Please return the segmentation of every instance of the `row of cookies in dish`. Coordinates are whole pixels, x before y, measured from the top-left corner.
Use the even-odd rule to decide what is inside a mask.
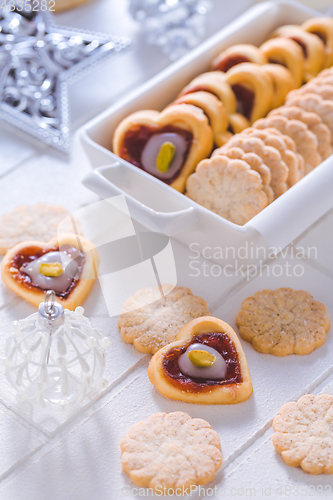
[[[282,26],[272,33],[271,37],[259,47],[248,44],[233,45],[217,56],[212,65],[213,72],[203,74],[194,79],[181,93],[179,99],[175,102],[186,102],[200,106],[199,95],[197,104],[193,97],[182,97],[194,92],[203,91],[209,92],[218,97],[226,109],[229,120],[229,134],[240,132],[244,128],[258,119],[265,116],[269,111],[282,105],[287,94],[318,75],[321,70],[331,67],[333,63],[333,19],[327,18],[312,18],[300,26],[290,25]],[[236,99],[237,105],[237,110],[241,117],[236,113],[233,100],[231,96],[222,91],[223,82],[228,83]],[[215,142],[218,147],[228,134],[223,135],[214,133]]]
[[[268,63],[277,64],[284,66],[289,70],[293,77],[295,86],[299,87],[305,82],[309,81],[314,77],[322,70],[331,67],[333,63],[333,19],[328,17],[316,18],[310,19],[299,26],[295,25],[286,25],[279,28],[273,32],[268,41],[264,42],[259,48],[253,45],[247,44],[241,44],[232,46],[224,51],[214,59],[212,67],[215,70],[226,72],[235,65],[245,62],[251,62],[258,65],[264,65]]]
[[[196,202],[230,221],[240,225],[244,224],[332,154],[333,130],[333,67],[323,71],[316,77],[299,89],[291,91],[287,96],[285,105],[270,112],[266,118],[259,119],[250,127],[232,137],[224,146],[215,150],[210,159],[201,161],[195,172],[188,177],[186,185],[186,195]]]
[[[325,18],[315,18],[300,26],[285,26],[280,28],[260,48],[250,45],[236,45],[221,53],[213,64],[213,71],[199,75],[182,90],[176,100],[160,113],[150,110],[145,110],[134,113],[124,119],[116,129],[113,138],[113,149],[114,153],[180,191],[184,191],[186,179],[200,161],[208,157],[214,146],[221,147],[236,133],[240,132],[264,116],[271,110],[283,104],[285,97],[292,89],[296,89],[305,81],[316,76],[321,69],[332,64],[333,19]]]

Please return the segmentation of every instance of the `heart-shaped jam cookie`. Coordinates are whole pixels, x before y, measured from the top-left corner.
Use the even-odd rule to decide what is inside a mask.
[[[325,58],[325,46],[322,39],[312,33],[306,31],[299,26],[295,25],[285,25],[278,28],[271,36],[271,38],[280,37],[287,38],[293,40],[301,47],[304,61],[304,80],[309,81],[319,73],[324,68]]]
[[[159,350],[153,357],[150,362],[148,371],[149,379],[161,394],[169,398],[197,404],[234,404],[247,400],[252,393],[252,384],[245,356],[239,340],[233,329],[226,323],[219,319],[207,316],[195,319],[186,324],[177,335],[176,341]]]
[[[117,155],[149,173],[179,191],[184,192],[187,177],[194,171],[198,163],[209,155],[213,147],[213,133],[206,116],[202,110],[194,106],[189,106],[185,104],[176,104],[170,106],[161,112],[149,110],[136,112],[124,119],[116,129],[113,139],[113,152]]]
[[[1,267],[1,274],[3,282],[13,291],[36,307],[44,300],[47,290],[54,290],[57,302],[61,303],[66,309],[73,310],[83,303],[90,291],[97,276],[99,261],[98,253],[94,245],[80,235],[65,234],[51,240],[47,244],[37,241],[24,242],[17,245],[7,252],[3,259]]]
[[[273,38],[263,43],[260,48],[261,52],[267,57],[270,64],[275,64],[281,66],[283,66],[291,72],[294,78],[296,88],[301,87],[304,77],[304,61],[303,52],[301,46],[293,40],[286,38]]]
[[[213,61],[212,65],[214,70],[226,72],[232,67],[238,64],[245,62],[250,62],[261,65],[265,64],[268,62],[266,57],[259,48],[253,45],[249,44],[237,44],[239,45],[234,45],[228,48],[217,56]]]
[[[230,84],[233,91],[236,96],[237,104],[237,111],[248,119],[251,124],[256,120],[266,115],[271,108],[273,96],[273,83],[271,77],[262,70],[260,65],[249,63],[241,63],[231,68],[226,74],[226,81]]]

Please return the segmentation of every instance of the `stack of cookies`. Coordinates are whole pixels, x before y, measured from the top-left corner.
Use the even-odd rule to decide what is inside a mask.
[[[177,99],[161,112],[147,110],[134,113],[123,120],[116,129],[113,140],[114,153],[186,195],[201,205],[234,223],[243,225],[329,156],[332,152],[333,114],[333,18],[312,18],[300,26],[284,26],[277,29],[259,48],[249,44],[235,45],[222,52],[212,63],[212,71],[199,75],[182,90]]]
[[[212,211],[237,224],[244,224],[299,180],[332,154],[333,126],[333,67],[325,70],[302,87],[287,94],[285,105],[270,112],[267,117],[255,121],[252,126],[230,138],[226,144],[213,152],[211,158],[200,162],[195,172],[187,180],[187,196]]]

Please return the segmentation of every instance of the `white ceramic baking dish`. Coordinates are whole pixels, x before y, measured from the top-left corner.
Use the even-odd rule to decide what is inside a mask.
[[[332,188],[333,184],[333,155],[245,225],[239,226],[224,219],[202,207],[164,183],[113,154],[111,148],[113,132],[121,120],[133,112],[142,109],[152,109],[161,110],[175,98],[183,87],[199,74],[210,69],[211,60],[220,52],[231,45],[241,43],[261,44],[276,27],[286,24],[300,24],[310,17],[320,14],[293,1],[259,3],[183,58],[170,66],[129,95],[86,124],[80,131],[82,141],[94,170],[83,181],[84,185],[105,198],[125,193],[131,217],[153,231],[162,232],[179,240],[187,245],[195,243],[195,250],[209,247],[221,249],[215,252],[215,261],[222,265],[234,263],[233,249],[244,248],[242,259],[247,263],[261,261],[265,252],[260,249],[273,247],[276,254],[302,233],[333,206]]]

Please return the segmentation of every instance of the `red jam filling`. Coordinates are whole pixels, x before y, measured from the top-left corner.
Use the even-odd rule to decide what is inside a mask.
[[[254,104],[254,92],[240,84],[236,84],[231,86],[236,96],[237,102],[237,112],[244,116],[248,119],[250,119]]]
[[[166,179],[162,179],[164,183],[170,184],[177,178],[186,160],[192,143],[193,137],[192,132],[170,125],[162,127],[150,127],[143,125],[137,125],[126,131],[122,143],[120,150],[120,156],[124,159],[141,169],[144,170],[141,159],[142,152],[147,142],[153,135],[165,133],[175,133],[181,135],[185,140],[188,145],[184,154],[183,162],[179,169],[174,174],[171,178]]]
[[[10,272],[12,278],[22,285],[30,289],[39,289],[45,291],[38,286],[33,284],[30,277],[22,271],[20,270],[23,265],[29,263],[50,252],[59,251],[59,247],[57,246],[50,248],[41,249],[40,247],[34,246],[24,248],[15,255],[8,265],[8,269],[13,268],[17,269],[17,273]],[[63,292],[55,292],[56,296],[65,299],[69,296],[73,289],[77,286],[79,279],[74,278],[71,284],[67,290]],[[81,265],[78,267],[77,274],[81,276],[84,263],[85,259],[83,258]],[[69,247],[76,251],[78,251],[73,247]]]
[[[185,391],[198,392],[203,392],[211,390],[212,386],[224,386],[241,383],[242,381],[241,371],[236,348],[231,339],[224,333],[206,333],[195,336],[188,344],[181,347],[171,349],[166,354],[163,361],[163,366],[165,374],[169,379],[171,383],[180,389]],[[199,343],[213,348],[221,354],[227,365],[227,371],[225,379],[221,380],[213,380],[197,378],[193,378],[181,372],[178,365],[178,358],[185,352],[190,344]]]
[[[218,61],[216,63],[214,66],[214,70],[219,70],[225,72],[226,72],[232,67],[244,62],[251,62],[247,57],[239,54],[232,54],[234,55],[229,55]]]
[[[287,67],[287,65],[285,64],[286,63],[278,60],[273,59],[269,59],[269,63],[272,64],[278,64],[282,66]]]
[[[314,31],[310,32],[314,35],[315,35],[321,39],[323,41],[324,45],[327,45],[327,37],[325,33],[317,31]]]
[[[204,91],[210,93],[216,97],[220,100],[219,96],[215,93],[209,88],[203,85],[194,87],[187,91],[184,95],[185,95],[200,91]]]
[[[300,39],[296,37],[289,37],[294,41],[302,48],[303,53],[305,60],[308,56],[308,53],[306,44]]]

